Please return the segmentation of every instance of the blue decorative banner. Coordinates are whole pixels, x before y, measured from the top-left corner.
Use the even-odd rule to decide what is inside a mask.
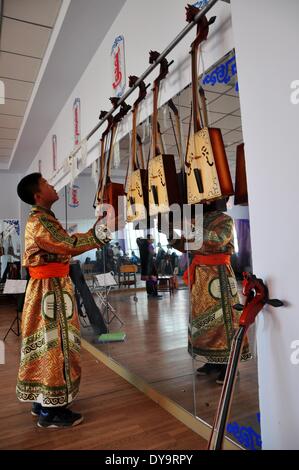
[[[227,423],[227,433],[232,434],[238,443],[248,450],[261,450],[262,446],[261,434],[256,433],[252,427],[248,426],[240,426],[237,422]],[[257,413],[256,416],[259,423],[260,423],[260,413]]]
[[[223,63],[219,65],[210,72],[204,75],[203,81],[203,85],[215,85],[216,83],[221,84],[229,84],[232,78],[237,75],[236,59],[234,55],[228,59]],[[235,88],[236,92],[239,92],[238,81],[236,81]]]
[[[78,185],[73,185],[68,188],[68,203],[69,207],[75,208],[79,206],[80,202],[79,197],[79,189],[80,189]]]
[[[81,139],[81,107],[80,98],[76,98],[74,101],[73,106],[73,119],[74,139],[74,146],[78,145]]]
[[[209,2],[209,0],[199,0],[192,5],[200,9],[207,5]]]
[[[124,36],[120,35],[115,38],[113,43],[111,51],[112,69],[113,80],[112,85],[113,90],[116,97],[121,97],[125,91],[126,83],[125,58],[124,40]]]

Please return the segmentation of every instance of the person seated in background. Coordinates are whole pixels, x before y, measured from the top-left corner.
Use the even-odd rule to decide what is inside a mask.
[[[164,259],[161,261],[159,273],[164,276],[165,275],[173,275],[173,268],[171,260],[171,258],[169,255],[165,255]]]
[[[124,254],[124,253],[120,246],[119,242],[116,242],[113,246],[112,248],[114,257],[116,257],[123,256]]]
[[[177,253],[173,250],[173,252],[171,254],[171,259],[172,269],[174,272],[174,269],[178,267],[178,257]]]
[[[134,251],[132,251],[131,258],[130,260],[132,263],[137,265],[140,261],[140,260],[136,255]]]
[[[157,269],[160,274],[161,271],[161,264],[166,254],[166,253],[162,246],[160,242],[157,244],[158,250],[156,258],[156,261]]]
[[[98,249],[96,251],[96,272],[98,273],[102,273],[103,267],[103,262],[102,251]]]
[[[2,277],[1,279],[1,283],[5,283],[7,279],[21,279],[21,269],[20,262],[7,262],[7,264]]]
[[[104,251],[103,268],[103,272],[111,272],[111,271],[115,273],[117,269],[117,265],[115,261],[114,255],[113,248],[109,242],[104,248],[103,253]],[[117,258],[117,262],[118,264],[119,257]]]
[[[124,264],[130,264],[131,262],[131,257],[130,259],[129,254],[127,251],[121,258],[121,263]]]
[[[121,258],[123,255],[123,251],[122,251],[118,242],[115,243],[115,244],[110,247],[112,252],[115,269],[117,271],[119,271],[119,267],[121,264]]]

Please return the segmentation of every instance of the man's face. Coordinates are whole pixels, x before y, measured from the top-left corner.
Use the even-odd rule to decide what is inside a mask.
[[[41,177],[39,181],[39,190],[35,195],[36,203],[38,204],[43,203],[52,204],[57,201],[59,197],[56,191],[52,185],[48,183],[48,181],[42,177]]]

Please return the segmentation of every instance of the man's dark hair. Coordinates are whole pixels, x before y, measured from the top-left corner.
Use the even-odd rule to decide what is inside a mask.
[[[38,192],[40,179],[42,177],[41,173],[35,172],[37,173],[32,173],[24,177],[19,183],[17,187],[17,193],[20,199],[24,202],[31,205],[34,205],[35,203],[34,195]]]

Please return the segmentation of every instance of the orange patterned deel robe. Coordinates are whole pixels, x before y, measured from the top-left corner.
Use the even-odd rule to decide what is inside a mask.
[[[188,333],[188,349],[193,358],[203,362],[220,364],[228,362],[233,338],[239,326],[240,313],[233,306],[240,303],[236,279],[232,267],[228,265],[197,265],[195,269],[195,278],[191,290],[191,316]],[[233,221],[231,217],[219,211],[204,214],[203,225],[203,244],[197,253],[202,255],[223,254],[231,255],[234,251],[233,226]],[[241,360],[245,361],[252,357],[250,351],[247,338],[242,351]]]
[[[63,406],[71,402],[78,393],[81,373],[80,364],[80,328],[72,282],[69,276],[43,279],[30,279],[26,291],[24,306],[22,314],[22,336],[21,357],[16,390],[18,399],[25,402],[37,402],[48,407]],[[84,234],[80,233],[69,236],[52,212],[34,205],[28,219],[25,230],[25,247],[23,263],[25,267],[41,266],[52,262],[69,263],[72,256],[78,255],[88,250],[102,246],[106,241],[101,241],[97,239],[93,228]]]

